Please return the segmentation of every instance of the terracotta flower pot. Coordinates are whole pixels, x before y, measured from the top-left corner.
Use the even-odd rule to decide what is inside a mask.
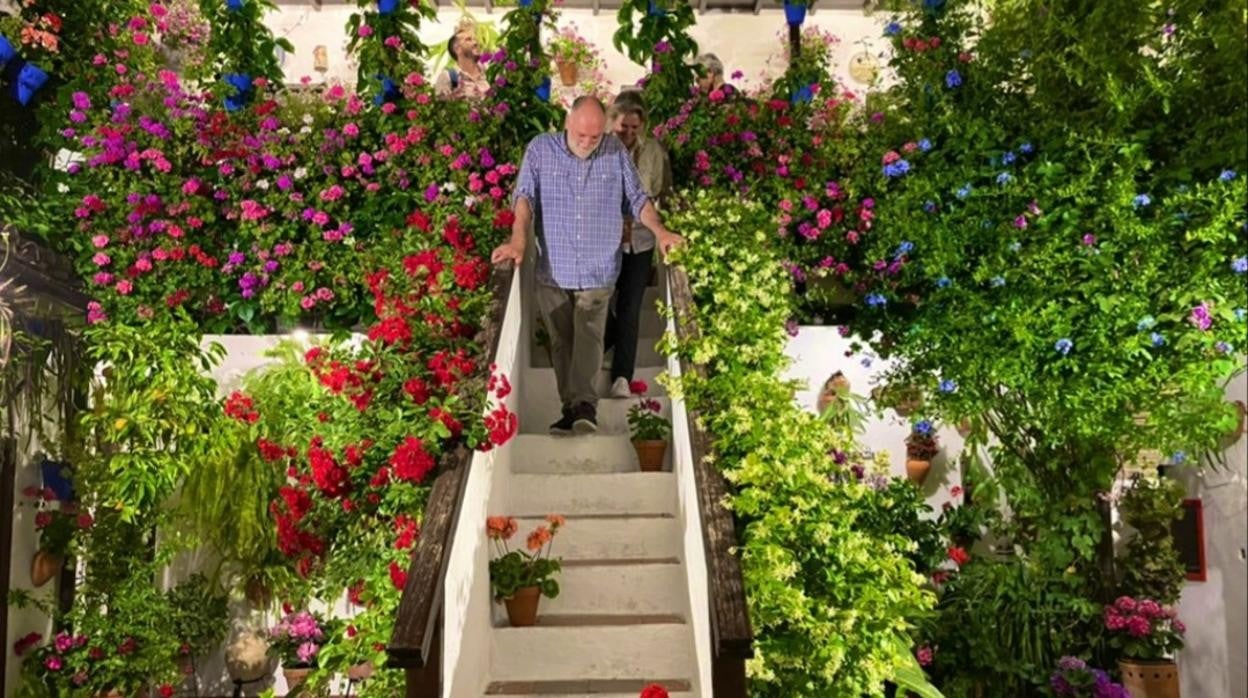
[[[535,585],[518,589],[512,597],[504,599],[510,623],[514,627],[523,627],[532,626],[536,624],[538,606],[541,598],[540,588]]]
[[[576,85],[579,74],[579,66],[575,63],[560,61],[556,61],[557,66],[562,84],[567,87],[571,87]]]
[[[920,485],[924,483],[930,471],[932,464],[930,460],[914,459],[907,459],[906,464],[907,477],[913,482]]]
[[[1133,698],[1180,698],[1180,687],[1178,667],[1173,661],[1164,660],[1152,661],[1123,659],[1118,662],[1123,684]]]
[[[646,441],[633,441],[632,443],[637,454],[641,472],[662,472],[664,455],[667,445],[667,441],[657,440],[648,440]]]
[[[301,696],[306,695],[303,685],[313,670],[311,667],[283,667],[283,672],[287,685],[287,696]]]
[[[64,564],[64,556],[41,549],[32,557],[31,568],[31,584],[37,588],[42,586],[59,574]]]
[[[374,665],[370,662],[363,662],[349,667],[347,674],[347,678],[351,681],[362,681],[371,678],[374,672]]]

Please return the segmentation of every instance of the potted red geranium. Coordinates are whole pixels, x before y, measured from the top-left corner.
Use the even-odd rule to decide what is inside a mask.
[[[1178,619],[1174,608],[1162,605],[1151,599],[1138,599],[1122,595],[1111,605],[1105,607],[1103,613],[1104,626],[1109,633],[1110,645],[1122,651],[1122,657],[1118,662],[1124,685],[1134,698],[1179,698],[1179,679],[1177,666],[1174,661],[1174,653],[1183,646],[1184,624]]]

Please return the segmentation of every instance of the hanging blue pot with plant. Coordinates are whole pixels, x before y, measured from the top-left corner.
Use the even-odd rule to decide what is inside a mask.
[[[251,77],[247,74],[241,73],[230,73],[223,76],[224,82],[235,90],[235,94],[226,96],[224,102],[227,111],[232,112],[238,111],[244,108],[250,100],[253,88]]]
[[[12,80],[11,91],[14,98],[20,105],[27,106],[37,93],[49,80],[49,74],[31,62],[24,62],[18,71],[16,78]]]
[[[235,12],[240,11],[244,8],[245,0],[227,0],[227,10]]]
[[[795,105],[801,103],[809,103],[812,101],[814,92],[812,86],[807,85],[794,92],[791,97],[791,103]]]
[[[398,10],[399,0],[378,0],[378,13],[384,16],[393,14]]]
[[[401,96],[398,86],[392,79],[386,76],[379,74],[375,76],[381,83],[381,89],[379,93],[375,95],[373,100],[375,105],[380,105],[384,103],[397,101]]]
[[[2,67],[17,56],[16,50],[10,41],[2,35],[0,35],[0,67]]]
[[[549,102],[552,82],[550,77],[546,76],[534,91],[539,100],[543,102]]]
[[[648,15],[652,17],[663,17],[667,15],[667,9],[654,0],[649,0],[648,9]]]
[[[534,0],[519,0],[519,7],[523,8],[527,8],[531,6]]]
[[[787,23],[791,26],[799,26],[803,24],[805,20],[808,6],[803,0],[785,0],[784,5],[784,10]]]

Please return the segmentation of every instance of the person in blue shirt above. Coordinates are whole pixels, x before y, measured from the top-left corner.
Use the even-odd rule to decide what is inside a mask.
[[[582,96],[572,104],[563,132],[538,135],[527,145],[513,197],[515,218],[510,239],[492,251],[492,263],[523,262],[529,225],[533,225],[537,246],[535,300],[551,335],[552,355],[563,414],[550,428],[551,434],[594,433],[597,429],[595,377],[601,368],[605,328],[610,299],[621,269],[621,238],[625,217],[636,219],[655,235],[656,247],[664,254],[684,240],[664,226],[654,205],[649,200],[628,150],[615,136],[605,134],[607,118],[604,106],[594,97]]]

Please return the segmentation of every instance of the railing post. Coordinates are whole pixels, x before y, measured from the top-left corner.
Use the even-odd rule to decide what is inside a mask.
[[[406,669],[406,698],[441,698],[442,613],[439,611],[437,620],[434,625],[433,635],[428,655],[425,660],[424,666],[417,668],[410,667]]]
[[[724,654],[718,654],[715,658],[712,669],[713,698],[747,698],[746,683],[745,661],[743,657]]]

